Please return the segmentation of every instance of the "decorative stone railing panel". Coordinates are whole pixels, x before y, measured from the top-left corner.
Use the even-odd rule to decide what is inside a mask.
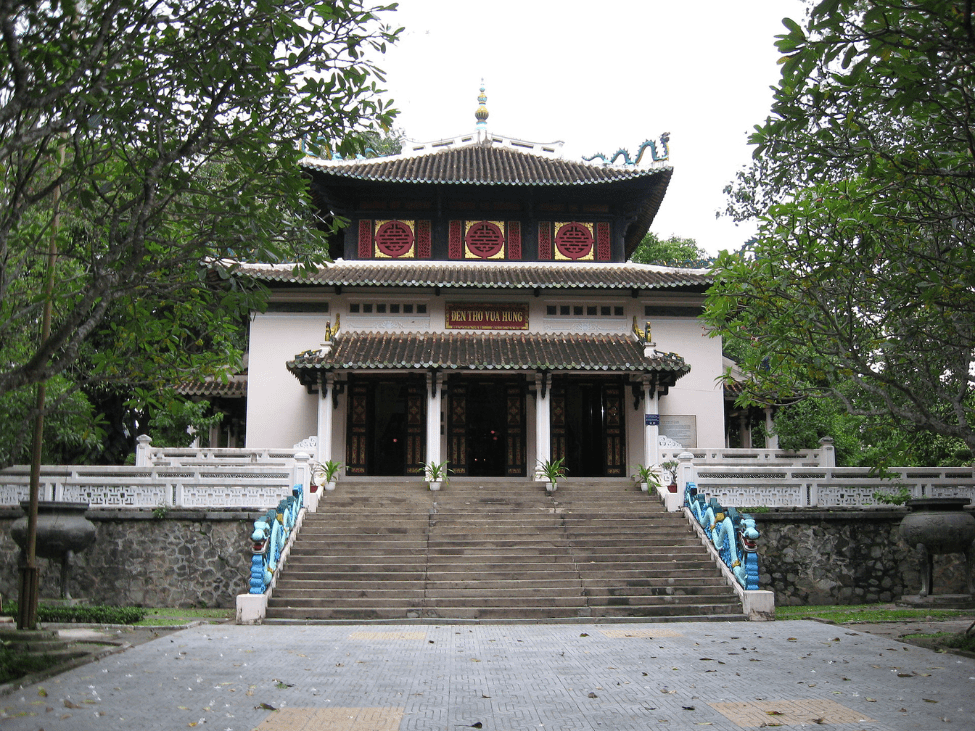
[[[104,467],[46,467],[42,469],[38,497],[44,501],[87,502],[93,507],[116,508],[227,507],[266,508],[276,506],[281,499],[290,496],[293,484],[307,484],[307,457],[290,466],[277,466],[269,464],[208,467],[151,468],[126,466]],[[25,467],[14,467],[0,472],[0,505],[14,506],[29,499],[30,469]]]
[[[68,483],[59,485],[55,491],[55,499],[64,502],[88,502],[90,507],[133,508],[168,506],[174,505],[172,494],[171,485],[156,483],[150,478],[139,478],[139,484],[133,484],[133,480],[122,479],[110,481],[106,478],[98,479],[97,484],[85,483],[76,484]]]
[[[693,474],[688,480],[695,482],[700,493],[718,499],[723,505],[781,507],[871,507],[885,504],[874,497],[875,493],[896,494],[905,488],[912,498],[951,496],[967,497],[975,501],[975,470],[971,468],[892,468],[884,478],[869,468],[750,467],[746,469],[729,465],[695,465]]]

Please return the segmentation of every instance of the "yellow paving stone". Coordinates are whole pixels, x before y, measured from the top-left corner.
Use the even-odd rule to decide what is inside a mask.
[[[682,637],[682,633],[667,629],[651,630],[643,629],[645,630],[599,630],[605,637],[612,638],[645,638]]]
[[[793,726],[807,724],[845,724],[863,722],[873,722],[873,719],[830,700],[812,699],[792,700],[710,703],[709,705],[737,725],[744,728],[766,727],[778,724],[785,726]]]
[[[259,725],[252,731],[398,731],[404,712],[404,708],[336,708],[285,708],[273,712]]]
[[[357,631],[350,633],[348,639],[353,640],[422,640],[426,638],[426,631]]]

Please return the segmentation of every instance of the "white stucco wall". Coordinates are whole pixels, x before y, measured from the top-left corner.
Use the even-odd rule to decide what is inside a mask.
[[[329,315],[320,313],[270,313],[257,314],[252,318],[250,329],[246,446],[250,448],[267,447],[289,447],[317,432],[317,394],[310,394],[287,369],[285,364],[301,351],[319,347]]]
[[[660,415],[697,415],[697,447],[724,447],[724,411],[723,388],[717,379],[722,373],[721,338],[710,338],[702,321],[690,318],[675,318],[659,317],[652,318],[653,336],[658,351],[679,353],[691,366],[691,372],[680,379],[667,395],[660,398]]]
[[[251,322],[250,357],[248,381],[247,447],[288,447],[317,432],[317,394],[309,394],[286,369],[285,362],[305,350],[319,347],[326,323],[340,315],[342,330],[444,331],[444,305],[449,302],[521,302],[529,304],[531,332],[631,332],[634,315],[641,328],[649,318],[658,351],[679,353],[692,368],[660,401],[660,415],[695,415],[698,447],[720,447],[724,445],[723,390],[717,379],[722,373],[721,339],[710,338],[702,322],[692,317],[643,317],[644,304],[693,305],[699,303],[700,296],[635,299],[625,295],[565,294],[552,298],[476,292],[437,297],[429,293],[365,292],[326,295],[332,314],[274,312],[256,315]],[[634,411],[629,387],[626,394],[627,466],[643,461],[644,403]],[[624,307],[624,317],[547,317],[545,305],[579,303]],[[350,314],[349,302],[426,303],[428,312],[422,315]],[[347,393],[341,395],[333,423],[333,458],[345,461],[344,449]],[[529,396],[526,415],[528,455],[534,455],[534,402]],[[301,300],[321,302],[323,293],[302,293]]]

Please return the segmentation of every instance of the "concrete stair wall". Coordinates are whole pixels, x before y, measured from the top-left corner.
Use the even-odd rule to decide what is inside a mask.
[[[326,620],[527,620],[642,617],[647,619],[742,618],[742,609],[733,590],[728,587],[682,515],[665,513],[660,503],[627,480],[569,480],[551,495],[536,481],[455,479],[440,492],[429,492],[423,483],[344,481],[322,497],[317,514],[308,514],[268,605],[267,621]]]

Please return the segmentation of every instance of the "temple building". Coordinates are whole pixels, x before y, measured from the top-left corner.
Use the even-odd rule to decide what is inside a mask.
[[[663,201],[672,173],[666,134],[657,144],[644,143],[637,161],[568,160],[561,157],[561,143],[537,144],[490,133],[482,86],[475,133],[426,144],[406,144],[400,155],[342,160],[308,156],[302,162],[322,217],[342,216],[350,221],[331,250],[334,262],[309,276],[295,276],[290,265],[246,265],[245,269],[271,287],[270,307],[252,316],[247,385],[246,447],[309,446],[316,459],[343,462],[345,476],[413,476],[428,462],[447,462],[454,476],[531,478],[539,461],[564,458],[571,477],[627,477],[636,463],[655,464],[660,437],[690,448],[725,445],[721,344],[699,321],[709,271],[635,264],[627,261],[648,230]]]

